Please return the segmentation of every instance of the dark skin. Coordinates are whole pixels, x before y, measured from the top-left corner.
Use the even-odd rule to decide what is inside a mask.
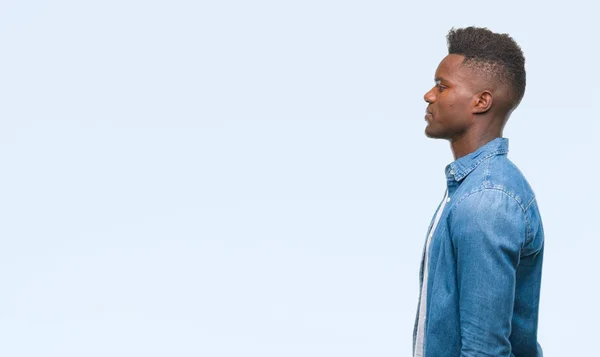
[[[464,56],[455,54],[449,54],[440,63],[435,73],[436,85],[423,96],[428,105],[426,118],[428,125],[425,130],[426,137],[449,140],[455,160],[475,151],[495,138],[502,137],[503,129],[513,109],[510,95],[506,86],[497,83],[484,72],[463,64]]]

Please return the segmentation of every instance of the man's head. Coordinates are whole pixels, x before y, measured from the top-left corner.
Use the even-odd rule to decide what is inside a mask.
[[[480,133],[500,135],[508,117],[519,104],[524,94],[526,79],[524,64],[525,60],[519,45],[507,34],[497,34],[485,28],[468,27],[461,29],[451,29],[447,36],[449,54],[440,63],[435,74],[435,86],[423,96],[428,105],[426,118],[429,124],[425,131],[428,137],[453,140],[476,128]]]

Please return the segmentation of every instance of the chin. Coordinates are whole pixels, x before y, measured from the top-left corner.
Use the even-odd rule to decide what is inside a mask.
[[[426,137],[433,139],[447,139],[447,136],[442,133],[434,132],[431,128],[429,124],[425,129],[425,133]]]
[[[431,124],[427,124],[429,125],[425,128],[425,135],[429,138],[438,138],[438,135],[432,130],[431,129]]]

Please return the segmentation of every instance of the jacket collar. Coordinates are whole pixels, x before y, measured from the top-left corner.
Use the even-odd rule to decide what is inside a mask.
[[[487,158],[498,155],[504,155],[508,153],[509,138],[505,138],[499,137],[482,146],[475,151],[460,158],[446,166],[445,171],[447,179],[450,180],[460,181],[481,164]]]

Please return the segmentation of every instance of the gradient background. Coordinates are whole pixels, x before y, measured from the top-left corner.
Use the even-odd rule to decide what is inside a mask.
[[[310,1],[1,1],[0,11],[0,356],[29,356],[409,356],[418,295],[418,270],[427,227],[445,190],[444,167],[453,160],[448,142],[425,138],[423,94],[433,85],[434,70],[446,53],[445,35],[452,26],[476,25],[511,34],[523,48],[527,60],[528,84],[525,99],[506,126],[511,158],[525,174],[536,192],[545,227],[546,243],[539,335],[546,356],[583,356],[597,349],[598,294],[598,235],[600,126],[598,111],[598,7],[591,1],[566,1],[559,5],[530,5],[526,1],[483,2]]]

